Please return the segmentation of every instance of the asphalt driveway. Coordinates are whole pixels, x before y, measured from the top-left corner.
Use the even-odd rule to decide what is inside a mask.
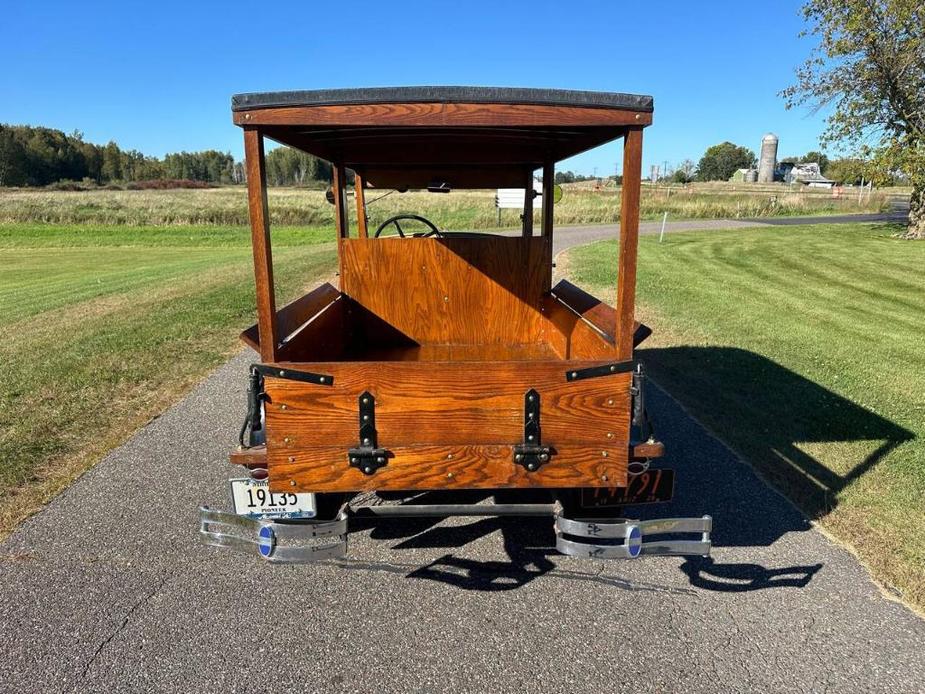
[[[712,560],[661,558],[602,563],[556,555],[549,520],[391,521],[350,535],[350,561],[310,566],[271,566],[254,557],[201,546],[197,534],[196,505],[226,506],[227,453],[233,444],[243,402],[246,367],[254,355],[241,353],[93,469],[0,545],[0,691],[212,692],[317,691],[519,692],[524,691],[922,691],[925,687],[925,622],[901,605],[884,598],[854,557],[816,531],[787,503],[657,389],[648,400],[669,454],[664,464],[677,468],[679,498],[668,508],[649,507],[648,515],[714,515],[716,548]]]

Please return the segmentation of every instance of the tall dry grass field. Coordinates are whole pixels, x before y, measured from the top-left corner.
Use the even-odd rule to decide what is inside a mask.
[[[135,190],[50,191],[39,189],[0,189],[0,222],[126,225],[132,226],[185,224],[190,225],[247,225],[246,189],[238,186],[195,190]],[[888,197],[876,193],[861,199],[851,193],[835,199],[829,191],[791,190],[785,186],[747,188],[741,184],[707,184],[678,188],[644,186],[640,210],[644,219],[659,219],[665,211],[672,219],[742,218],[776,216],[790,216],[881,211],[889,207]],[[394,193],[375,201],[382,194],[373,190],[367,194],[369,222],[373,228],[389,216],[401,213],[421,214],[446,229],[485,229],[520,226],[517,210],[502,210],[500,223],[493,190],[476,191],[454,191],[447,195],[422,192]],[[599,190],[578,184],[565,186],[564,195],[555,208],[556,225],[612,223],[618,218],[620,189],[612,187]],[[275,224],[320,227],[333,226],[333,207],[325,202],[323,191],[295,188],[270,188],[269,195],[270,220]],[[352,203],[347,206],[354,221],[357,211]]]

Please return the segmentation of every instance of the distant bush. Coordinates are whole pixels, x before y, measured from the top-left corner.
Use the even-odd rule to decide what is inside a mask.
[[[55,191],[68,191],[72,192],[77,191],[85,191],[91,189],[86,183],[70,180],[62,180],[46,185],[44,189]],[[96,185],[91,187],[96,190]]]
[[[199,189],[214,188],[215,186],[207,182],[187,179],[154,179],[156,180],[139,181],[128,183],[125,188],[128,190],[159,190],[182,189]]]

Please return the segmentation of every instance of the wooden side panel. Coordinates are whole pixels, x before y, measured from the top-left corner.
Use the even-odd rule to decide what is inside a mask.
[[[340,292],[329,283],[325,283],[285,306],[277,312],[277,330],[283,341],[310,319],[335,300],[340,297]],[[242,332],[241,339],[252,347],[259,350],[259,337],[258,326],[255,324]]]
[[[589,323],[594,326],[612,348],[614,344],[614,335],[616,330],[617,314],[615,309],[567,281],[563,279],[552,289],[552,293],[560,303]],[[638,321],[633,322],[633,347],[638,346],[652,334],[652,329]],[[571,331],[573,323],[559,315],[555,310],[551,309],[548,314],[553,322],[560,326],[565,325]],[[582,352],[578,351],[573,358],[585,358]],[[599,353],[595,351],[589,354],[587,358],[591,358]]]
[[[613,343],[589,324],[577,313],[553,296],[547,296],[544,302],[545,314],[554,330],[547,331],[548,338],[556,347],[565,359],[607,359],[613,354]]]
[[[345,293],[415,342],[422,344],[526,344],[542,340],[546,322],[540,310],[549,270],[543,238],[486,237],[482,238],[344,239],[341,246],[343,261],[342,284]]]
[[[540,393],[542,442],[558,451],[541,475],[531,479],[531,486],[594,486],[600,475],[607,475],[613,485],[625,482],[630,430],[630,373],[571,382],[565,380],[566,369],[578,369],[602,362],[555,362],[399,362],[315,363],[300,367],[335,377],[331,387],[268,377],[265,384],[269,400],[266,407],[268,463],[275,484],[297,471],[297,486],[306,490],[444,488],[447,472],[461,475],[451,484],[470,487],[515,486],[523,481],[509,454],[485,452],[500,447],[510,453],[510,446],[523,441],[524,395],[532,387]],[[359,429],[358,397],[367,389],[375,397],[375,422],[379,445],[395,453],[388,467],[399,472],[374,475],[371,479],[348,467],[346,450],[358,443]],[[441,463],[447,468],[440,478],[415,470],[415,466]],[[467,458],[432,458],[436,450],[447,456],[455,451],[467,451]],[[497,471],[475,468],[501,465]]]
[[[552,290],[552,294],[573,311],[578,314],[608,336],[612,345],[616,326],[616,312],[614,308],[605,303],[566,280],[561,280]]]
[[[347,330],[346,299],[340,298],[332,302],[312,318],[310,322],[280,348],[280,360],[294,362],[304,362],[342,359],[347,347]]]

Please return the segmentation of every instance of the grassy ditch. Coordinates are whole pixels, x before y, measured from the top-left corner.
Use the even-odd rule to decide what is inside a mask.
[[[643,237],[640,247],[638,296],[642,317],[656,332],[639,354],[655,380],[823,526],[856,549],[881,580],[898,588],[909,601],[925,608],[925,310],[922,303],[922,269],[925,265],[925,244],[891,238],[896,229],[886,225],[858,224],[768,228],[674,234],[661,244],[655,237]],[[567,259],[572,278],[603,298],[613,296],[617,244],[605,242],[572,250]]]

